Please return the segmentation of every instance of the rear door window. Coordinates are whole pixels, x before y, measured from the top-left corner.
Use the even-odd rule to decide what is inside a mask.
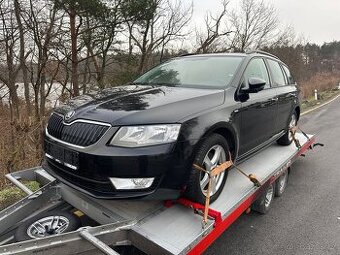
[[[249,78],[253,77],[260,78],[266,81],[265,89],[266,88],[270,88],[270,85],[268,72],[265,64],[263,59],[261,58],[256,58],[251,60],[246,69],[244,75],[244,85],[248,84]]]
[[[268,63],[272,76],[273,84],[277,86],[282,86],[286,85],[286,80],[283,72],[281,66],[280,68],[280,64],[276,61],[269,59],[268,58]]]
[[[283,68],[288,80],[288,84],[295,84],[295,81],[290,71],[286,66],[282,65]]]

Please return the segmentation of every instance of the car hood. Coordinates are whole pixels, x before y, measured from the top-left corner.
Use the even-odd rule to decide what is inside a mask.
[[[77,119],[84,119],[109,123],[113,125],[149,124],[162,123],[174,123],[179,122],[185,118],[211,108],[221,105],[224,101],[224,90],[212,89],[204,89],[163,86],[126,85],[103,90],[99,92],[93,92],[79,96],[70,100],[65,104],[55,109],[55,111],[63,115],[69,115],[67,122],[71,122]]]

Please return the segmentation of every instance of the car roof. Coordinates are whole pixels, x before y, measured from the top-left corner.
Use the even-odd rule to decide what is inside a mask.
[[[238,52],[232,53],[212,53],[194,54],[196,53],[190,54],[186,54],[179,56],[182,57],[196,57],[209,56],[213,57],[214,56],[232,56],[247,57],[256,55],[257,56],[264,56],[273,58],[278,60],[280,59],[276,56],[267,52],[263,51],[255,50],[257,51],[252,51],[244,53],[236,53]]]
[[[241,57],[245,57],[249,59],[250,59],[255,56],[259,56],[268,58],[274,60],[275,60],[286,66],[287,66],[285,63],[276,56],[270,53],[264,51],[256,50],[254,51],[252,51],[244,53],[239,52],[238,54],[237,52],[231,53],[202,53],[198,54],[194,53],[185,54],[178,57],[175,58],[177,58],[186,57],[184,58],[207,57],[205,56],[213,57],[228,56]]]
[[[200,57],[205,56],[203,57],[209,56],[213,57],[214,56],[242,56],[244,57],[248,55],[245,53],[201,53],[199,54],[193,53],[191,54],[186,54],[179,56],[182,57]]]

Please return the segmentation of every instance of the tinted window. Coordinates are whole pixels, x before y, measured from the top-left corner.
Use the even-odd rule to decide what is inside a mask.
[[[272,75],[273,83],[279,86],[283,86],[286,85],[285,77],[283,73],[279,63],[275,61],[268,59],[269,68],[270,68]]]
[[[248,83],[249,79],[249,78],[253,77],[260,78],[266,81],[265,89],[270,87],[269,78],[266,66],[263,59],[259,58],[257,58],[252,60],[251,60],[247,67],[245,72],[244,75],[244,82]]]
[[[223,88],[229,85],[244,57],[228,56],[203,56],[201,57],[187,57],[175,59],[162,64],[149,71],[136,80],[134,83],[152,85],[186,86],[193,87]]]
[[[288,80],[288,84],[295,84],[295,81],[289,70],[286,66],[283,65],[283,68],[286,74]]]

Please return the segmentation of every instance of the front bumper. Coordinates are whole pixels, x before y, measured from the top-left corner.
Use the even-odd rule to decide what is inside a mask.
[[[107,146],[93,151],[93,153],[81,151],[76,151],[79,158],[78,161],[79,166],[76,170],[68,167],[61,163],[45,156],[43,168],[63,183],[91,196],[102,199],[136,198],[147,197],[155,199],[174,199],[178,197],[186,182],[190,167],[190,156],[183,153],[186,143],[178,143],[138,148],[126,148]],[[110,177],[125,178],[155,178],[152,186],[146,189],[132,190],[118,190],[114,187],[109,179]],[[56,143],[45,136],[45,148],[47,143]],[[75,150],[67,147],[67,151]]]

